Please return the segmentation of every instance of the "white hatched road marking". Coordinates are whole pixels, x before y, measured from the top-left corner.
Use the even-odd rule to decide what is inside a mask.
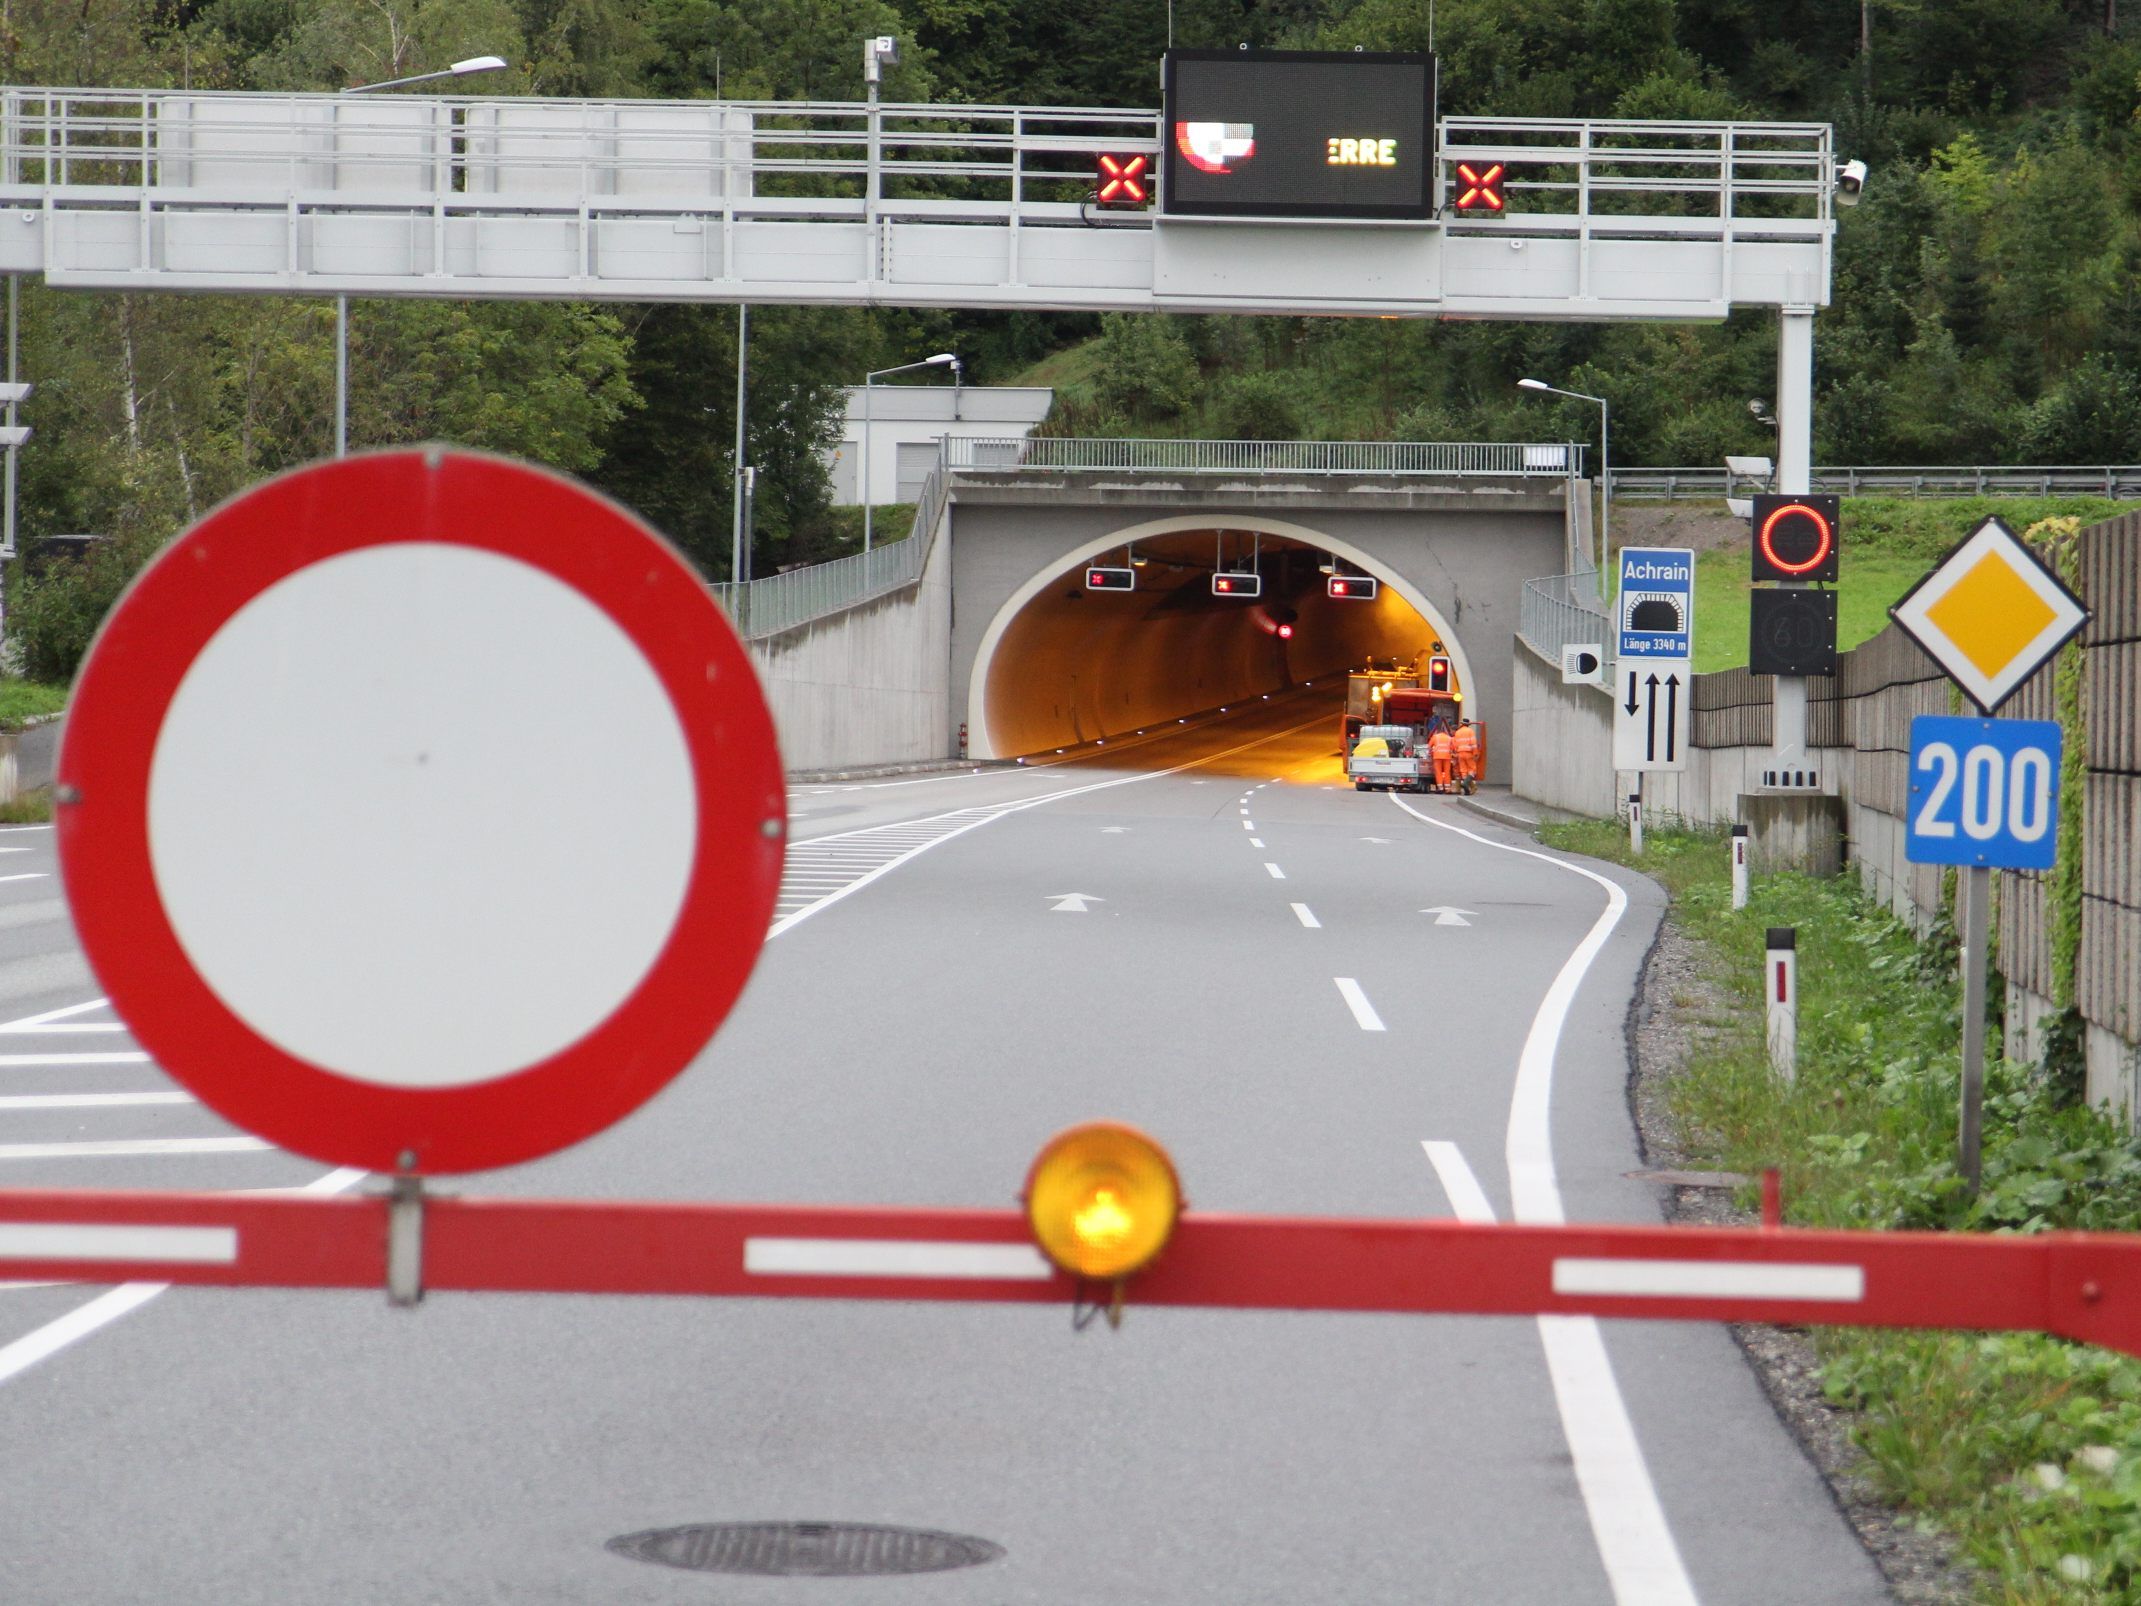
[[[0,1024],[0,1034],[116,1033],[124,1031],[124,1026],[119,1022],[78,1023],[70,1021],[70,1017],[108,1007],[108,999],[100,997],[81,1004],[66,1006],[9,1022]]]
[[[1264,867],[1272,878],[1280,880],[1287,879],[1284,872],[1277,864],[1270,862],[1265,862]]]
[[[194,1138],[160,1139],[117,1139],[111,1140],[0,1144],[0,1161],[218,1153],[256,1152],[274,1148],[264,1139],[241,1135]]]
[[[149,1063],[149,1055],[138,1050],[101,1052],[26,1054],[0,1054],[0,1068],[137,1064]]]
[[[80,1109],[137,1106],[194,1104],[198,1101],[186,1092],[153,1092],[17,1095],[0,1096],[0,1111],[44,1109]]]

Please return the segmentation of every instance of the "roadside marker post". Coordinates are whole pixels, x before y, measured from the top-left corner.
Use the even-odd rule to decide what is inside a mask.
[[[1766,1034],[1768,1052],[1772,1073],[1789,1085],[1796,1078],[1796,1013],[1797,1009],[1796,930],[1792,927],[1769,927],[1767,933],[1765,962]]]
[[[1628,803],[1631,854],[1640,857],[1644,850],[1644,842],[1642,808],[1642,795],[1639,775],[1638,790],[1629,794]]]
[[[1973,1194],[1980,1184],[1991,869],[2048,869],[2055,863],[2063,733],[2056,721],[1997,721],[1991,717],[2089,621],[2090,611],[2002,520],[1989,516],[1889,612],[1978,708],[1982,719],[1918,715],[1911,723],[1911,795],[1906,825],[1906,862],[1957,866],[1963,992],[1962,1062],[1957,1167]]]
[[[1745,824],[1736,824],[1731,828],[1732,908],[1736,911],[1746,908],[1749,891],[1749,878],[1747,854],[1748,828]]]

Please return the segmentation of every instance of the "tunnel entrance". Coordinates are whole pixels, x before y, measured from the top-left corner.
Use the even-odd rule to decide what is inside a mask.
[[[1365,662],[1422,661],[1440,640],[1456,662],[1460,685],[1471,683],[1462,648],[1431,608],[1388,570],[1311,532],[1277,532],[1232,525],[1123,532],[1069,555],[1010,597],[989,629],[975,664],[970,739],[975,756],[1009,758],[1094,742],[1332,676]],[[1374,600],[1334,599],[1326,591],[1332,570],[1373,575],[1381,582]],[[1125,592],[1087,590],[1083,571],[1088,563],[1131,567],[1136,589]],[[1212,576],[1222,568],[1261,574],[1261,594],[1255,599],[1213,594]],[[1333,691],[1333,719],[1344,692],[1342,679]]]

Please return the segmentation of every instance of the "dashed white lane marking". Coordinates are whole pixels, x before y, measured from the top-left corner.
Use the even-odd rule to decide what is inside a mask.
[[[1310,929],[1321,929],[1321,923],[1304,903],[1290,903],[1290,907],[1303,927]]]
[[[1246,831],[1254,831],[1256,828],[1253,821],[1245,819],[1241,822],[1242,828]]]
[[[197,1102],[192,1095],[181,1092],[129,1092],[115,1093],[16,1095],[0,1096],[0,1111],[48,1109],[73,1109],[192,1104]]]
[[[1537,1318],[1556,1402],[1595,1539],[1617,1606],[1698,1606],[1695,1593],[1641,1451],[1595,1318],[1550,1315]],[[1606,907],[1557,973],[1538,1009],[1520,1054],[1507,1134],[1506,1155],[1514,1217],[1519,1222],[1558,1224],[1565,1219],[1551,1148],[1551,1087],[1560,1035],[1581,982],[1628,907],[1626,892],[1612,880],[1562,858],[1490,839],[1433,817],[1389,793],[1392,803],[1422,822],[1497,850],[1528,857],[1586,878],[1606,890]]]
[[[149,1055],[138,1051],[111,1051],[103,1052],[28,1054],[0,1054],[0,1068],[134,1064],[148,1063]]]
[[[1341,977],[1334,978],[1335,984],[1352,1013],[1361,1030],[1374,1032],[1383,1032],[1387,1029],[1356,979]]]
[[[0,1161],[249,1152],[272,1148],[266,1140],[248,1136],[221,1136],[201,1138],[160,1139],[118,1139],[114,1140],[0,1144]]]
[[[1276,863],[1266,862],[1264,867],[1273,879],[1286,879],[1285,873]]]
[[[48,873],[42,872],[29,872],[6,875],[0,875],[0,883],[25,881],[32,879],[43,879],[48,878]]]
[[[1461,1223],[1492,1224],[1497,1217],[1476,1176],[1456,1143],[1442,1140],[1422,1140],[1422,1146],[1451,1205],[1453,1214]]]
[[[1250,840],[1250,845],[1260,849],[1264,848],[1266,845],[1261,838],[1253,837]]]
[[[171,1285],[164,1283],[129,1283],[105,1292],[71,1311],[0,1348],[0,1384],[7,1381],[76,1342],[91,1335],[155,1299]],[[294,1191],[310,1195],[337,1195],[356,1185],[367,1173],[353,1168],[339,1168]]]

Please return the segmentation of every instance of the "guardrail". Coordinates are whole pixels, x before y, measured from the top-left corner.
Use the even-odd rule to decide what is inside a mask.
[[[1518,636],[1551,662],[1559,665],[1565,645],[1590,644],[1601,647],[1603,663],[1613,662],[1614,635],[1612,622],[1598,594],[1598,574],[1586,569],[1577,573],[1526,580],[1520,598]]]
[[[1234,440],[1029,437],[1022,439],[961,439],[948,442],[947,466],[954,471],[1117,472],[1187,474],[1331,474],[1416,477],[1523,477],[1563,479],[1582,475],[1585,447],[1580,443],[1317,442]]]
[[[2141,465],[2105,466],[1886,466],[1815,468],[1809,490],[1849,495],[1891,493],[1921,496],[2095,495],[2121,499],[2141,498]],[[1759,489],[1743,476],[1729,476],[1725,468],[1620,468],[1611,472],[1612,495],[1617,500],[1721,499],[1727,494],[1728,477],[1737,496]]]
[[[918,498],[914,521],[908,538],[876,546],[870,551],[745,582],[716,583],[711,589],[741,636],[747,640],[763,639],[894,592],[919,580],[928,558],[947,495],[947,477],[940,448],[939,462],[926,478]]]

